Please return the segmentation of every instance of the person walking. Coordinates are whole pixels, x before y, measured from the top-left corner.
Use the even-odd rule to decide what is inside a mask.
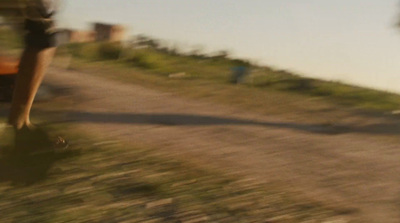
[[[12,126],[15,130],[15,145],[16,149],[29,152],[35,150],[39,150],[65,147],[69,144],[63,138],[59,137],[52,139],[48,136],[47,132],[40,128],[36,127],[31,123],[30,116],[31,109],[37,92],[41,84],[48,67],[55,53],[57,47],[55,22],[54,17],[57,11],[58,2],[55,0],[26,0],[23,9],[23,16],[25,17],[24,28],[26,32],[25,37],[25,46],[20,60],[11,107],[8,119],[8,124]]]

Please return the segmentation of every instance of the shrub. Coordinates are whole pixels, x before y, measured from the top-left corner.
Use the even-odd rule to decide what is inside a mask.
[[[73,56],[89,60],[113,60],[118,59],[123,49],[120,43],[72,43],[68,45],[68,48],[70,52]]]
[[[129,62],[132,62],[133,65],[136,66],[146,69],[154,69],[158,67],[159,67],[159,62],[158,58],[154,55],[146,52],[140,51],[136,52],[135,52],[128,58]]]
[[[99,45],[96,43],[72,43],[68,45],[70,52],[73,56],[85,59],[91,60],[95,60],[99,59],[99,49],[98,51]]]
[[[99,50],[98,54],[100,59],[109,60],[114,60],[119,58],[121,53],[123,49],[121,44],[119,43],[100,43]]]

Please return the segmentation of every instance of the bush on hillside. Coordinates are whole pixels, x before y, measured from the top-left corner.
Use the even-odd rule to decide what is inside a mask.
[[[98,55],[99,49],[99,45],[96,43],[71,43],[73,44],[69,44],[68,47],[70,50],[70,52],[73,56],[78,57],[83,59],[92,60],[98,60],[99,58],[99,53]]]
[[[119,59],[120,56],[123,49],[122,45],[119,43],[100,43],[99,50],[98,55],[99,53],[99,58],[105,60],[112,60]]]
[[[121,53],[123,49],[121,44],[119,43],[109,43],[103,42],[105,43],[72,43],[68,45],[68,48],[70,52],[73,56],[89,60],[114,60],[119,58]]]
[[[141,51],[136,51],[138,52],[134,52],[128,57],[128,61],[132,63],[132,65],[146,69],[154,69],[159,67],[159,60],[156,56],[156,55]]]

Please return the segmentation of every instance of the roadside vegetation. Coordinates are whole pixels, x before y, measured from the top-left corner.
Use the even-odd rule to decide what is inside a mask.
[[[156,149],[133,146],[78,132],[65,124],[54,124],[45,126],[53,132],[66,135],[75,140],[71,150],[64,153],[49,153],[30,156],[14,156],[6,152],[11,140],[3,135],[0,144],[0,194],[1,222],[140,222],[265,222],[284,223],[313,221],[317,222],[348,221],[354,210],[339,207],[328,207],[318,202],[303,198],[297,194],[288,191],[282,192],[282,187],[261,185],[256,179],[246,178],[237,173],[226,174],[180,160],[167,154],[162,154]]]
[[[235,59],[230,58],[228,52],[222,51],[212,55],[205,55],[198,52],[180,53],[175,49],[170,49],[154,44],[123,46],[118,43],[81,43],[64,46],[59,52],[60,56],[68,53],[74,57],[70,68],[81,69],[90,67],[90,65],[106,67],[114,66],[121,73],[128,72],[121,70],[131,68],[135,71],[129,75],[112,73],[112,78],[136,82],[140,79],[144,82],[149,81],[157,85],[169,85],[168,80],[179,79],[180,84],[189,85],[199,84],[204,86],[209,85],[209,90],[213,91],[218,87],[232,87],[232,69],[237,66],[247,66],[249,73],[234,88],[240,88],[244,93],[250,91],[255,94],[260,91],[274,92],[284,92],[328,100],[338,105],[355,108],[377,111],[390,111],[400,109],[400,96],[396,94],[344,84],[339,82],[327,81],[304,77],[284,70],[278,70],[265,66],[259,66],[245,60]],[[146,76],[137,77],[140,73]]]

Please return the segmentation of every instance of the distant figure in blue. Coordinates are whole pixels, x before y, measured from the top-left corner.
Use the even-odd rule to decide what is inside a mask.
[[[245,62],[240,62],[239,64],[238,62],[236,66],[232,68],[232,77],[231,82],[237,84],[242,83],[244,80],[245,76],[249,73],[248,70],[248,64],[244,63]]]

